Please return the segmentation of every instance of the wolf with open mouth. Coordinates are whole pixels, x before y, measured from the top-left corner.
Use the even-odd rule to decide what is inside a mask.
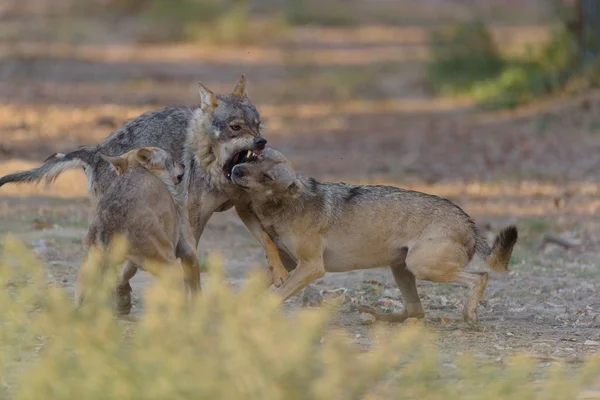
[[[148,112],[127,121],[99,144],[83,147],[67,153],[57,153],[49,157],[37,168],[0,177],[0,187],[6,183],[53,182],[64,170],[83,167],[88,179],[88,188],[94,205],[116,178],[114,170],[100,154],[107,156],[117,156],[139,147],[158,147],[169,153],[184,166],[185,172],[182,182],[177,187],[187,204],[188,215],[197,245],[206,224],[213,212],[226,210],[235,205],[235,195],[240,192],[231,181],[231,171],[235,165],[253,160],[264,149],[267,142],[261,135],[261,119],[259,113],[246,93],[246,80],[243,75],[230,94],[216,95],[200,83],[200,105],[195,107],[177,106]],[[264,238],[253,224],[249,229],[256,238],[264,244]],[[243,219],[246,224],[252,224],[252,216],[245,215]],[[135,268],[126,269],[131,273],[135,273]]]

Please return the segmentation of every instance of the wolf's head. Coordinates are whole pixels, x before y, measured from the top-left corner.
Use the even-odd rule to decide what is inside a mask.
[[[198,139],[198,154],[203,167],[216,167],[225,177],[230,178],[233,167],[238,164],[251,160],[261,153],[267,142],[261,135],[261,121],[259,113],[246,94],[246,80],[243,74],[231,94],[217,95],[201,84],[199,89],[202,115],[197,119],[196,127],[197,134],[204,136]]]
[[[271,200],[282,200],[296,197],[300,190],[302,184],[298,178],[294,169],[289,161],[285,156],[275,149],[268,147],[257,157],[255,161],[242,163],[235,166],[232,171],[232,182],[250,195],[252,200],[260,203]]]
[[[132,150],[120,156],[114,157],[110,157],[99,154],[102,158],[111,164],[119,176],[123,174],[129,169],[139,165],[158,177],[168,186],[171,184],[179,184],[182,180],[184,173],[184,168],[182,164],[174,161],[170,154],[164,150],[156,147],[145,147]]]

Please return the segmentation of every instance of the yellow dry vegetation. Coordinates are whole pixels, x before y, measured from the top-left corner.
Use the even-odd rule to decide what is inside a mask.
[[[574,399],[582,396],[583,390],[599,383],[600,359],[590,360],[577,369],[568,372],[560,366],[538,376],[533,360],[518,356],[506,366],[480,365],[470,357],[452,360],[452,368],[440,359],[435,336],[421,325],[399,326],[371,333],[378,339],[369,351],[359,350],[345,332],[329,330],[328,322],[335,309],[334,303],[320,309],[306,309],[290,314],[281,312],[276,300],[265,291],[264,275],[256,272],[239,291],[231,289],[216,257],[209,261],[209,276],[204,282],[202,295],[190,306],[185,302],[178,270],[167,275],[149,288],[144,298],[144,312],[134,324],[113,317],[111,284],[116,275],[113,271],[97,281],[93,294],[80,310],[74,310],[72,298],[61,288],[48,283],[46,270],[24,243],[8,234],[2,242],[3,253],[0,259],[0,399],[275,399],[469,399]]]

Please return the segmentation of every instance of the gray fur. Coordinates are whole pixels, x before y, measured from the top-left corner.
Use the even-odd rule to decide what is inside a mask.
[[[41,166],[28,171],[22,171],[10,174],[0,178],[0,187],[7,183],[35,183],[44,180],[48,183],[52,183],[64,170],[82,167],[86,167],[90,162],[93,156],[86,148],[73,151],[67,154],[57,153],[47,158]]]
[[[148,112],[127,121],[99,144],[88,146],[64,154],[60,153],[51,156],[40,166],[31,170],[18,172],[0,178],[0,186],[9,183],[30,183],[45,180],[52,182],[66,169],[83,167],[87,175],[90,194],[94,203],[101,197],[116,178],[115,170],[100,155],[117,156],[137,148],[150,146],[160,148],[171,154],[174,159],[182,163],[186,172],[182,184],[177,186],[183,199],[188,203],[189,217],[197,241],[212,212],[224,210],[232,206],[227,202],[236,189],[223,172],[224,166],[235,153],[253,148],[253,140],[261,134],[261,122],[259,113],[245,93],[245,79],[243,75],[232,94],[216,95],[201,85],[201,104],[195,107],[175,106]]]

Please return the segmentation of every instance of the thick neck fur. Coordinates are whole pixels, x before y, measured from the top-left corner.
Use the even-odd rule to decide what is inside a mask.
[[[292,215],[296,214],[300,211],[305,211],[309,212],[311,210],[306,210],[306,205],[311,203],[318,199],[323,197],[319,187],[320,183],[313,178],[307,178],[297,175],[297,181],[299,188],[298,192],[294,194],[288,193],[281,195],[275,195],[267,197],[261,201],[253,201],[252,206],[254,210],[262,221],[264,221],[268,224],[276,223],[276,221],[286,219],[287,215]]]
[[[184,156],[186,169],[192,164],[191,159],[193,156],[199,168],[203,170],[204,179],[210,189],[219,191],[228,183],[226,178],[223,173],[222,168],[219,164],[214,149],[214,145],[208,132],[204,128],[212,115],[204,113],[199,107],[194,113],[194,117],[189,127],[190,131],[187,136],[187,151]],[[191,183],[188,178],[187,185]],[[187,174],[188,177],[192,174]]]
[[[176,190],[174,183],[170,179],[166,180],[161,178],[161,180],[165,185],[175,204],[177,209],[178,215],[185,211],[187,216],[187,209],[184,195]]]

